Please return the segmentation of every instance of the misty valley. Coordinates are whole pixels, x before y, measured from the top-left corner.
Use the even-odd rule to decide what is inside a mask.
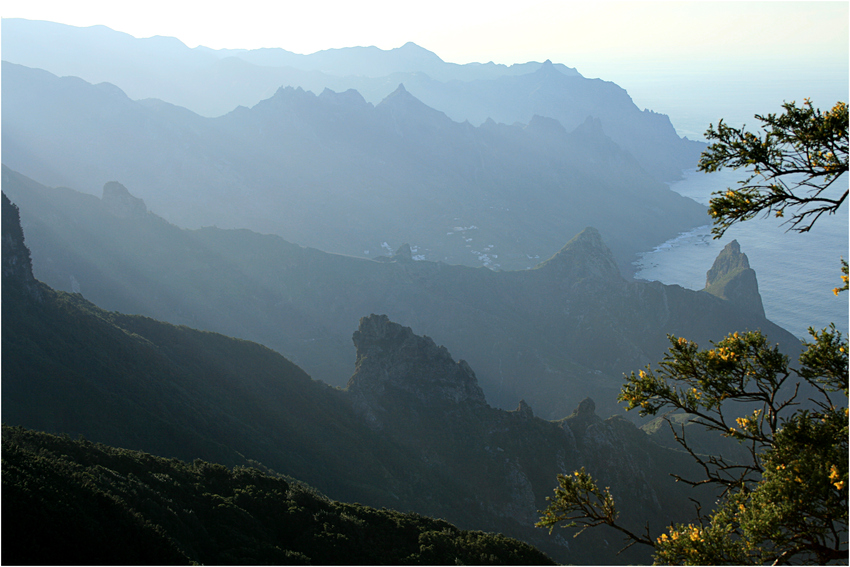
[[[669,541],[693,526],[739,485],[683,482],[773,459],[747,417],[722,421],[742,361],[761,339],[803,369],[803,382],[776,380],[767,407],[784,398],[844,428],[838,453],[819,454],[820,499],[846,508],[846,397],[846,338],[821,335],[819,352],[767,318],[745,247],[728,238],[699,291],[633,278],[636,256],[712,220],[708,207],[671,191],[668,185],[705,158],[708,144],[679,137],[667,116],[637,107],[623,88],[558,63],[454,65],[412,42],[393,50],[350,48],[299,55],[282,50],[191,49],[173,38],[138,39],[112,30],[6,18],[2,24],[2,498],[3,564],[649,564]],[[568,491],[585,473],[616,499],[616,513],[574,538],[581,527],[547,529],[558,486]],[[709,404],[696,387],[648,392],[651,377],[686,358],[702,371],[721,369],[728,391]],[[722,427],[704,428],[705,418],[680,406],[645,412],[666,395],[718,413]],[[846,560],[846,510],[835,531],[844,555],[807,547],[803,559]],[[765,393],[741,400],[749,415],[760,415]]]

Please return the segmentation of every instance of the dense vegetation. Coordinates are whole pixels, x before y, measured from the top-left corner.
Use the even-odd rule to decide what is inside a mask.
[[[671,335],[669,351],[655,369],[650,366],[629,375],[618,399],[645,416],[684,411],[698,427],[738,442],[746,456],[734,461],[729,453],[699,454],[681,424],[666,416],[676,440],[702,469],[700,476],[690,477],[671,471],[676,478],[694,486],[716,486],[720,496],[705,513],[698,506],[694,522],[674,523],[655,538],[648,526],[643,533],[629,530],[620,523],[613,494],[582,469],[559,477],[555,494],[538,525],[550,528],[560,525],[585,529],[605,524],[625,534],[629,543],[652,546],[657,564],[847,564],[848,548],[848,341],[833,325],[820,331],[810,328],[811,339],[796,365],[760,332],[734,332],[706,348],[684,337]],[[848,147],[847,104],[840,102],[823,114],[807,101],[802,108],[787,102],[781,115],[756,116],[765,131],[755,133],[719,125],[705,134],[714,142],[703,155],[700,168],[712,172],[725,167],[749,169],[741,187],[715,193],[710,208],[717,238],[730,226],[770,212],[781,218],[787,208],[792,212],[789,231],[808,232],[822,215],[836,213],[847,198]],[[837,295],[848,289],[848,263],[842,259],[842,285],[832,291]]]
[[[418,515],[332,501],[300,482],[240,466],[233,469],[199,460],[190,463],[29,430],[4,426],[2,433],[2,563],[8,564],[413,564],[552,564],[548,557],[527,544],[496,534],[460,530],[447,522]]]

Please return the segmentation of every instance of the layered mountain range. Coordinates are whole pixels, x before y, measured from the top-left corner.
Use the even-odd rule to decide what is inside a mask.
[[[391,51],[370,47],[332,49],[303,56],[280,49],[191,49],[173,37],[138,39],[102,26],[80,28],[49,22],[3,19],[3,60],[47,70],[58,75],[78,76],[92,83],[111,82],[135,99],[155,98],[187,108],[204,116],[221,116],[239,106],[250,107],[271,96],[282,84],[319,93],[327,88],[339,92],[356,89],[373,105],[381,101],[401,83],[426,104],[447,114],[452,120],[480,125],[488,119],[508,124],[529,123],[535,114],[558,120],[569,132],[591,116],[600,120],[606,133],[619,145],[631,153],[648,172],[662,180],[678,179],[681,169],[693,167],[704,144],[678,138],[667,116],[637,108],[624,89],[608,81],[586,79],[574,69],[561,64],[533,62],[508,66],[491,63],[456,64],[444,62],[437,55],[411,42]]]
[[[703,145],[678,137],[666,116],[637,109],[623,89],[554,63],[453,65],[413,43],[394,50],[354,48],[299,55],[280,50],[191,50],[174,38],[137,39],[111,30],[3,19],[2,409],[4,424],[63,434],[170,458],[211,461],[189,465],[14,429],[4,429],[4,483],[21,488],[3,517],[23,514],[33,527],[95,485],[94,502],[134,499],[140,512],[123,517],[115,506],[84,517],[90,534],[107,534],[109,518],[147,526],[133,533],[156,544],[155,552],[189,561],[322,560],[325,546],[287,547],[267,534],[295,538],[290,521],[312,510],[297,527],[302,539],[338,540],[341,554],[349,537],[402,538],[410,561],[449,557],[453,546],[468,546],[456,559],[506,561],[541,555],[496,537],[472,535],[457,529],[499,531],[535,545],[559,563],[647,562],[647,551],[633,548],[618,557],[619,541],[602,531],[571,541],[532,527],[556,483],[556,474],[584,467],[617,497],[623,523],[640,532],[692,518],[691,496],[710,503],[716,496],[674,483],[667,474],[700,475],[654,421],[642,430],[623,416],[615,401],[625,373],[662,359],[671,333],[705,345],[731,332],[759,329],[793,357],[800,341],[765,318],[755,273],[735,240],[718,256],[701,291],[630,279],[634,255],[707,221],[705,207],[674,193],[664,184],[695,164]],[[311,500],[276,482],[279,473],[310,484],[331,498],[401,511],[383,512]],[[190,512],[161,509],[185,496],[211,512],[209,528]],[[62,490],[27,492],[26,486],[48,487],[59,470],[73,471]],[[253,524],[264,535],[244,549]],[[714,450],[717,439],[706,435],[699,447]],[[12,453],[16,459],[14,480],[5,465]],[[456,527],[407,512],[445,518]],[[193,547],[197,535],[209,549]]]
[[[601,232],[588,227],[535,269],[506,272],[413,260],[409,246],[373,260],[331,254],[289,243],[279,237],[238,230],[177,228],[146,209],[146,205],[118,183],[106,184],[101,199],[68,189],[48,188],[4,167],[2,181],[4,191],[18,204],[34,258],[37,277],[57,289],[78,293],[106,309],[139,314],[261,342],[293,360],[315,377],[337,387],[346,385],[356,353],[349,340],[356,320],[371,313],[385,313],[393,320],[436,338],[472,365],[489,400],[498,407],[512,408],[524,398],[539,415],[552,419],[566,416],[584,397],[593,396],[604,416],[618,411],[614,403],[623,374],[660,359],[668,346],[668,332],[705,344],[735,331],[760,329],[791,354],[799,349],[799,340],[765,319],[755,277],[739,247],[725,250],[709,277],[707,291],[698,292],[654,282],[623,279]]]
[[[364,317],[353,337],[357,352],[355,371],[346,389],[335,389],[315,381],[286,359],[261,345],[134,316],[101,310],[78,295],[55,291],[33,278],[17,210],[3,194],[3,335],[3,422],[186,460],[198,458],[228,465],[267,467],[309,483],[334,498],[443,517],[463,528],[495,530],[532,542],[561,562],[610,563],[621,546],[597,536],[573,543],[532,528],[558,473],[584,465],[620,496],[623,520],[631,526],[659,526],[689,516],[687,497],[698,494],[675,483],[666,473],[671,467],[690,472],[687,455],[656,446],[646,435],[621,417],[603,420],[595,415],[593,400],[584,400],[570,417],[556,421],[541,420],[524,401],[512,412],[489,407],[469,364],[454,360],[446,349],[379,314]],[[618,560],[645,561],[645,551],[632,550]],[[109,467],[94,467],[98,477],[119,478]],[[95,465],[86,459],[64,466],[74,470]],[[248,515],[241,511],[227,521],[248,521]],[[74,454],[90,450],[84,445],[67,449]],[[155,509],[152,503],[140,505],[145,514]],[[223,480],[229,473],[207,467]],[[19,511],[37,515],[45,511],[39,508]],[[39,492],[33,502],[51,501]],[[163,467],[146,457],[147,467]],[[28,467],[15,460],[15,471]],[[110,467],[127,468],[111,459]]]
[[[119,180],[171,222],[190,228],[213,225],[225,228],[247,228],[332,252],[371,257],[408,241],[419,258],[503,269],[525,269],[557,251],[571,237],[589,224],[604,232],[622,270],[630,270],[635,254],[707,221],[704,207],[671,191],[644,171],[636,160],[607,136],[599,120],[591,117],[569,133],[557,120],[535,116],[528,125],[502,125],[489,121],[478,127],[452,121],[444,114],[423,104],[401,86],[375,107],[354,91],[313,93],[289,86],[251,108],[239,108],[219,118],[206,118],[160,101],[133,101],[109,83],[97,85],[3,62],[3,158],[6,165],[42,182],[99,194],[104,182]]]

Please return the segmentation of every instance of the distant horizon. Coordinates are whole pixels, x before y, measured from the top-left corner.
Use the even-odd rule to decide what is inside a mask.
[[[811,98],[817,107],[828,108],[838,100],[847,100],[850,89],[850,2],[563,2],[532,0],[520,6],[515,2],[437,1],[427,5],[376,0],[352,3],[327,0],[304,3],[247,0],[227,9],[212,10],[196,1],[151,2],[142,10],[128,10],[125,5],[94,0],[71,3],[34,0],[5,2],[0,16],[55,22],[82,28],[101,25],[140,39],[157,36],[177,38],[189,48],[232,49],[278,48],[301,55],[348,47],[375,47],[388,51],[412,42],[450,63],[494,63],[507,65],[548,60],[574,68],[585,77],[612,81],[627,90],[637,106],[668,115],[680,134],[699,140],[708,125],[723,117],[727,122],[752,124],[754,114],[780,111],[782,101]]]

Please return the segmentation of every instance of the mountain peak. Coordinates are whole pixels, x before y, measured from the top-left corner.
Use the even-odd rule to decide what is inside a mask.
[[[103,188],[102,201],[110,213],[121,218],[128,218],[134,216],[144,216],[147,212],[147,208],[143,200],[132,195],[125,186],[116,181],[110,181],[105,184]]]
[[[763,316],[765,315],[762,301],[759,291],[755,271],[751,269],[746,254],[742,253],[737,240],[731,240],[718,255],[711,268],[706,275],[706,284],[705,291]]]
[[[2,218],[0,226],[2,227],[2,275],[4,288],[11,283],[21,286],[37,299],[40,295],[32,271],[32,265],[30,251],[24,242],[24,236],[20,221],[20,216],[18,207],[10,201],[4,192],[2,196]]]
[[[537,269],[558,274],[558,278],[579,280],[590,277],[609,280],[618,280],[622,279],[611,251],[604,243],[598,230],[592,227],[587,227],[566,244],[563,248],[549,259],[538,265]]]
[[[545,117],[536,114],[533,115],[526,128],[527,131],[540,134],[557,136],[561,137],[566,136],[567,131],[559,121],[553,118]]]
[[[435,404],[455,404],[468,403],[484,405],[486,401],[473,371],[464,360],[455,362],[445,347],[436,345],[430,337],[415,335],[411,329],[390,321],[386,315],[371,315],[360,319],[359,327],[352,337],[357,350],[356,367],[347,387],[357,401],[355,405],[365,412],[373,423],[384,407],[415,403],[432,408]]]

